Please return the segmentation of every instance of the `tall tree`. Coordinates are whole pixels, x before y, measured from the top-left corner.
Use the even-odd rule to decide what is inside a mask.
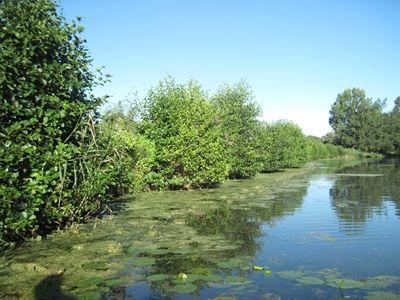
[[[400,154],[400,97],[396,97],[398,98],[394,101],[395,104],[392,110],[388,115],[387,117],[388,121],[388,135],[390,139],[390,143],[391,147],[390,148],[391,152],[395,153],[396,154]]]
[[[385,105],[385,101],[378,100],[373,102],[371,98],[367,98],[364,90],[356,88],[351,89],[346,89],[343,93],[339,94],[336,100],[331,107],[329,122],[334,130],[336,139],[339,144],[345,147],[354,148],[364,151],[382,151],[381,145],[385,139],[384,129],[384,120],[382,110]]]

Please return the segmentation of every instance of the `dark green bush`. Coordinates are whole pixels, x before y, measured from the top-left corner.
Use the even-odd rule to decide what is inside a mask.
[[[80,148],[88,131],[89,117],[99,104],[101,100],[90,95],[93,86],[103,81],[91,71],[91,58],[80,35],[83,29],[76,22],[68,23],[58,13],[56,4],[50,0],[5,0],[0,2],[0,116],[1,120],[0,135],[1,142],[0,153],[0,229],[2,242],[19,239],[63,224],[84,214],[95,211],[99,206],[97,199],[82,199],[76,197],[77,186],[88,179],[79,171],[77,162],[85,152]]]
[[[257,131],[258,122],[256,118],[260,116],[260,107],[254,102],[253,95],[248,85],[244,81],[233,86],[225,85],[221,87],[217,93],[212,99],[213,104],[218,112],[222,126],[227,149],[228,162],[230,167],[229,174],[229,178],[246,178],[254,176],[259,170],[260,165],[258,160],[257,147],[258,142]]]
[[[144,111],[141,126],[143,134],[150,140],[154,142],[156,154],[151,173],[145,178],[150,189],[159,189],[193,188],[220,184],[227,175],[227,165],[223,138],[220,124],[215,110],[207,99],[206,95],[198,84],[192,81],[185,85],[176,84],[173,79],[169,78],[160,82],[158,86],[150,91],[144,102]]]

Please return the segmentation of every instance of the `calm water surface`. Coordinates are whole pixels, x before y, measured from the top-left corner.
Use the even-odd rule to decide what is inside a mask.
[[[53,234],[47,240],[30,242],[3,257],[0,262],[0,298],[13,299],[189,299],[193,298],[212,299],[400,299],[400,161],[392,159],[377,161],[341,161],[331,160],[312,164],[304,169],[260,175],[253,180],[229,182],[219,189],[141,194],[124,200],[118,214]],[[261,267],[265,270],[254,270],[254,266]]]

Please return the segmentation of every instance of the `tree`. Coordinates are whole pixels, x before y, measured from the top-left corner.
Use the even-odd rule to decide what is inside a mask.
[[[386,116],[387,122],[387,135],[389,138],[390,143],[389,144],[389,150],[391,153],[400,154],[400,97],[397,97],[394,103],[395,104],[391,112]]]
[[[378,100],[373,102],[371,98],[367,98],[364,90],[355,88],[348,89],[338,96],[331,108],[329,122],[334,130],[337,141],[340,145],[350,148],[356,148],[363,151],[382,151],[382,145],[385,139],[384,126],[384,120],[382,110],[385,105],[385,101]]]
[[[152,171],[148,176],[147,181],[150,188],[159,189],[165,187],[170,189],[183,188],[193,188],[213,185],[221,183],[227,174],[227,164],[221,128],[216,112],[208,100],[206,95],[196,82],[191,81],[186,85],[177,84],[171,77],[160,82],[158,86],[150,91],[144,103],[144,111],[141,124],[142,132],[146,137],[155,143],[156,153]]]
[[[254,176],[259,170],[259,165],[257,153],[257,127],[258,123],[257,119],[260,115],[261,111],[259,106],[253,100],[254,98],[249,86],[246,82],[241,82],[233,86],[225,85],[220,88],[217,93],[212,99],[215,108],[218,112],[222,126],[228,154],[228,160],[230,167],[229,178],[245,178]]]

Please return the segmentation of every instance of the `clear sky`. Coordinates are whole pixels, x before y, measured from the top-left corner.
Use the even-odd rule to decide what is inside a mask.
[[[110,0],[83,1],[79,0],[60,0],[60,4],[67,19],[79,16],[83,17],[82,23],[86,29],[84,34],[96,66],[104,65],[107,72],[113,76],[112,82],[95,92],[112,95],[112,101],[124,100],[132,91],[137,91],[139,96],[144,96],[148,89],[170,73],[179,83],[194,78],[212,94],[222,82],[234,83],[242,79],[247,80],[252,87],[257,101],[262,105],[264,120],[289,119],[300,125],[306,133],[321,136],[330,130],[328,122],[329,110],[337,95],[346,88],[357,87],[365,89],[368,96],[375,98],[388,98],[388,108],[392,108],[394,99],[400,95],[400,0],[389,0],[279,1],[200,0],[196,1]]]

